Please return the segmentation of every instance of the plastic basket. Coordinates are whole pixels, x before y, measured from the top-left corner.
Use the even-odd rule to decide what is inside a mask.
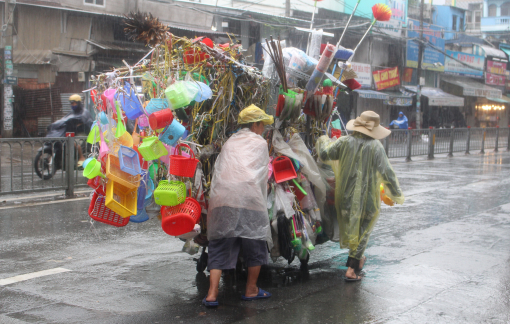
[[[196,167],[199,161],[195,157],[194,153],[188,145],[184,144],[178,144],[175,149],[178,154],[170,155],[170,168],[169,173],[176,176],[187,177],[193,177],[195,173]],[[181,153],[180,149],[182,146],[187,147],[190,153],[190,157],[188,158],[179,154]]]
[[[276,183],[280,183],[286,181],[291,180],[297,177],[297,174],[290,159],[285,156],[281,156],[274,159],[272,165],[273,163],[274,176]]]
[[[87,185],[93,189],[97,189],[102,183],[102,178],[99,176],[96,177],[91,179],[90,178],[87,182]]]
[[[139,187],[140,183],[140,175],[134,176],[121,170],[119,160],[117,156],[109,154],[107,159],[106,168],[106,174],[107,178],[111,180],[110,182],[114,181],[128,188],[133,189]]]
[[[189,94],[184,82],[176,82],[168,87],[165,91],[165,94],[169,102],[172,109],[177,109],[189,105],[193,98],[190,98]]]
[[[142,105],[141,105],[140,101],[137,97],[135,91],[131,87],[130,83],[126,83],[124,87],[124,92],[118,92],[115,96],[115,100],[119,101],[126,115],[129,119],[133,120],[144,114]]]
[[[171,207],[163,206],[161,210],[162,221],[161,222],[162,228],[164,232],[170,235],[177,236],[190,232],[194,227],[196,223],[200,220],[201,212],[201,208],[199,203],[195,199],[188,197],[185,202],[179,205]]]
[[[157,111],[163,110],[164,109],[169,108],[168,101],[165,99],[153,98],[155,99],[151,99],[147,105],[146,108],[147,113],[151,114]]]
[[[171,146],[175,145],[179,139],[183,136],[186,130],[184,126],[174,119],[170,125],[166,127],[164,131],[160,134],[159,139],[164,143]]]
[[[173,118],[174,119],[172,110],[168,109],[163,109],[165,110],[157,111],[155,112],[148,117],[150,127],[154,130],[160,129],[165,127],[169,125],[173,122]]]
[[[130,148],[124,146],[120,146],[120,148],[118,152],[118,156],[121,170],[125,172],[135,176],[141,173],[140,163],[139,160],[138,153],[134,150]]]
[[[184,183],[179,181],[175,181],[161,180],[158,185],[158,186],[154,191],[154,199],[156,204],[163,206],[175,206],[181,204],[185,201],[186,197],[186,187]]]
[[[131,189],[124,186],[114,181],[108,181],[106,188],[106,199],[105,203],[106,207],[107,207],[123,217],[129,217],[137,214],[137,189]]]
[[[331,131],[331,138],[335,137],[340,138],[342,134],[342,131],[339,129],[332,128]]]
[[[138,148],[139,153],[143,156],[143,158],[147,161],[155,160],[164,155],[168,155],[168,152],[161,141],[155,136],[153,136],[144,139],[142,143]]]
[[[105,202],[106,198],[102,195],[98,194],[95,190],[89,207],[88,213],[91,218],[99,222],[115,226],[120,227],[126,226],[130,219],[130,217],[124,218],[105,206]]]
[[[144,208],[137,210],[137,215],[133,216],[132,215],[129,219],[130,222],[137,223],[141,223],[146,221],[149,220],[149,216]]]
[[[138,120],[138,125],[143,128],[144,128],[149,126],[149,122],[148,117],[144,114],[140,116]]]

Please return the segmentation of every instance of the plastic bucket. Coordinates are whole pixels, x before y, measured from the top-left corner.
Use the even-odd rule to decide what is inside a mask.
[[[173,122],[173,114],[172,110],[168,109],[163,109],[165,110],[158,111],[154,113],[149,116],[149,122],[151,129],[155,130],[163,128],[169,125]]]
[[[174,119],[170,125],[165,129],[163,133],[160,134],[159,139],[164,143],[171,146],[175,145],[180,138],[182,137],[186,130],[184,126]]]
[[[163,110],[164,109],[169,108],[168,101],[165,99],[153,98],[155,99],[151,99],[149,103],[147,104],[146,109],[147,113],[151,114],[157,111]]]

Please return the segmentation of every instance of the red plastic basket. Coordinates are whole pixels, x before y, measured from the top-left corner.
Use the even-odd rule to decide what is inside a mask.
[[[126,226],[129,222],[130,217],[123,218],[119,215],[105,206],[105,196],[101,195],[95,190],[89,207],[88,213],[91,218],[99,222],[100,222],[118,227]]]
[[[87,182],[87,185],[93,189],[97,189],[101,184],[102,186],[102,178],[99,176],[96,177],[91,179],[90,178]]]
[[[342,131],[341,130],[332,128],[331,131],[331,138],[335,137],[340,138],[342,134]]]
[[[273,160],[273,164],[274,176],[276,183],[279,183],[297,178],[297,174],[291,161],[288,157],[284,156],[280,156]]]
[[[187,177],[193,177],[195,173],[196,167],[199,161],[200,160],[196,159],[194,153],[188,145],[184,144],[178,144],[175,148],[175,152],[178,154],[172,154],[170,157],[170,168],[169,173],[176,176]],[[190,154],[189,158],[182,156],[180,148],[181,146],[188,147]]]
[[[200,219],[201,213],[201,208],[199,203],[193,198],[187,197],[185,202],[176,206],[163,206],[161,209],[161,213],[162,219],[161,223],[163,231],[168,234],[174,236],[182,235],[191,231]]]

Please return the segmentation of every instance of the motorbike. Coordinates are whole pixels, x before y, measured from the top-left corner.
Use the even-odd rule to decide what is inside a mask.
[[[48,180],[52,178],[58,170],[65,170],[66,162],[65,158],[66,146],[66,142],[62,140],[52,140],[43,143],[42,147],[38,150],[33,163],[36,174],[43,180]],[[46,137],[50,138],[65,137],[67,132],[71,132],[77,134],[83,133],[87,134],[93,121],[90,114],[84,108],[82,114],[71,113],[54,123],[48,126]],[[82,152],[85,154],[88,150],[86,141],[82,141]],[[75,149],[74,159],[76,168],[79,155],[78,151]]]

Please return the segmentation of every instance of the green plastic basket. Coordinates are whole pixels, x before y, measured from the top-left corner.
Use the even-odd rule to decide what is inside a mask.
[[[154,192],[155,203],[162,206],[175,206],[180,204],[184,202],[186,198],[186,187],[184,183],[179,181],[175,181],[161,180],[158,185]]]
[[[152,136],[144,139],[142,143],[138,148],[139,152],[146,161],[156,160],[162,156],[169,154],[167,150],[161,141],[156,136]]]

